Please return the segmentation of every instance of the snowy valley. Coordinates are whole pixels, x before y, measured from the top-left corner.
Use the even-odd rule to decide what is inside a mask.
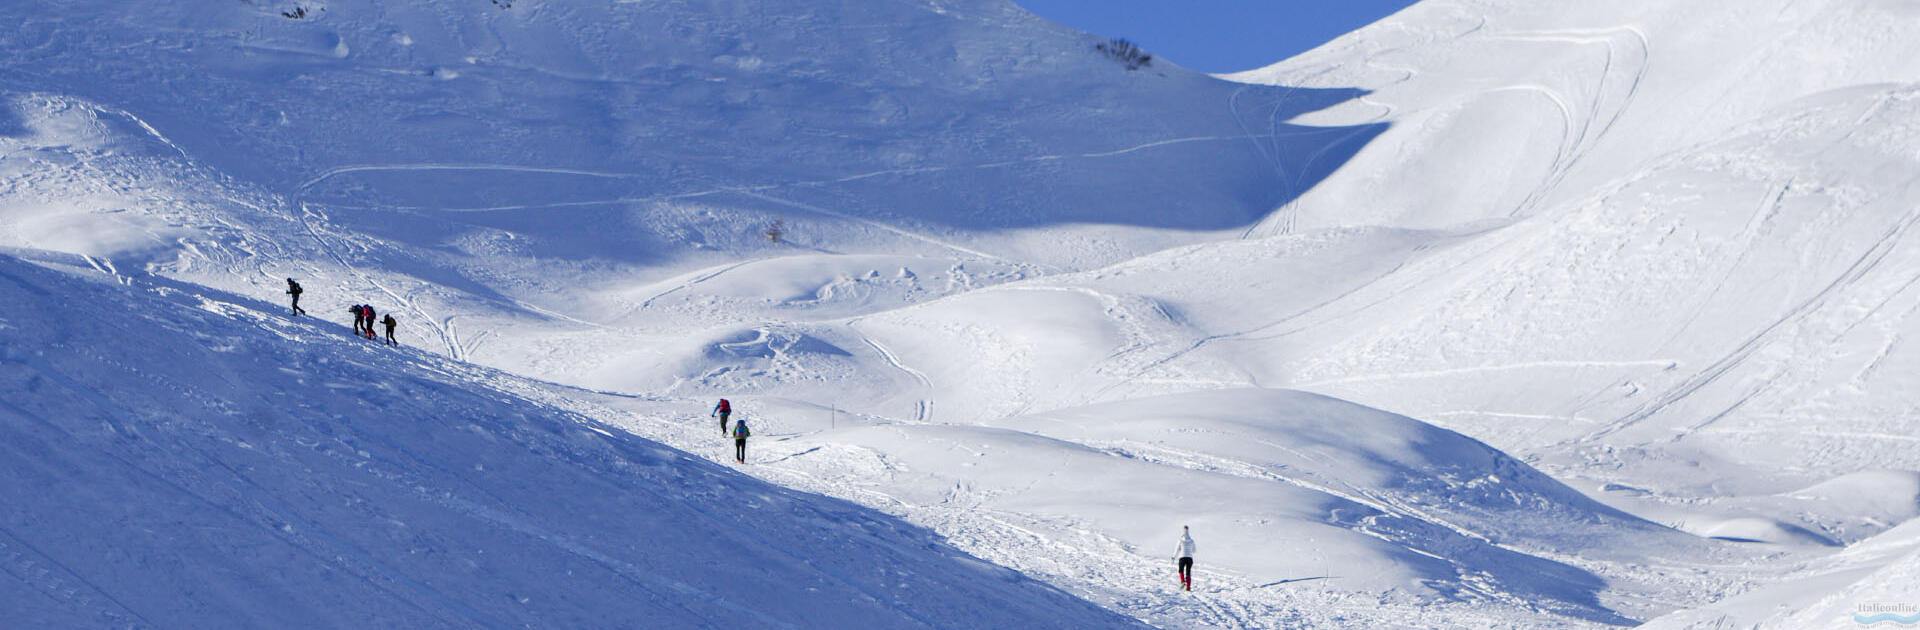
[[[1107,40],[1038,19],[1007,0],[766,1],[224,0],[157,9],[81,0],[0,6],[0,337],[1,604],[22,627],[1442,627],[1866,628],[1882,610],[1902,624],[1920,603],[1920,354],[1908,342],[1919,310],[1920,10],[1903,1],[1617,2],[1430,0],[1273,67],[1214,78],[1162,60],[1131,70],[1095,49]],[[346,307],[367,302],[401,320],[399,349],[349,336]],[[724,396],[755,429],[742,466],[708,411]],[[1169,555],[1184,524],[1199,542],[1194,591],[1180,591]],[[287,317],[287,278],[300,279],[309,316]]]

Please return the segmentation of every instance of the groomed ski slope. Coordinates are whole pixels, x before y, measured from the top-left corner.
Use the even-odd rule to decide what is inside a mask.
[[[780,488],[496,387],[509,376],[405,347],[392,349],[349,336],[346,327],[316,318],[286,318],[278,304],[209,292],[146,275],[103,275],[75,259],[42,266],[0,255],[0,389],[0,502],[0,593],[8,626],[27,628],[164,627],[442,628],[509,627],[860,627],[865,628],[1138,627],[1130,621],[1014,572],[959,553],[920,528],[844,502]]]

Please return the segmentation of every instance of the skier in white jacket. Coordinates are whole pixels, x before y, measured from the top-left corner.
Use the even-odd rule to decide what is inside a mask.
[[[1183,532],[1175,554],[1178,571],[1182,586],[1186,590],[1191,591],[1191,570],[1196,546],[1187,526],[1183,526]]]

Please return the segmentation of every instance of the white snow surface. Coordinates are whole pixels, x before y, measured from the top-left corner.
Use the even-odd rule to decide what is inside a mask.
[[[1163,62],[1132,72],[1093,50],[1104,38],[1048,24],[1004,0],[730,1],[230,0],[153,10],[77,0],[0,6],[0,277],[8,494],[5,602],[46,626],[278,625],[321,618],[341,626],[1094,626],[1136,619],[1161,627],[1849,627],[1920,602],[1913,517],[1920,514],[1920,356],[1908,339],[1919,307],[1920,11],[1900,0],[1622,1],[1427,0],[1325,46],[1261,70],[1210,78]],[[360,302],[401,317],[402,350],[347,338],[342,310]],[[724,395],[755,428],[748,465],[728,473],[733,451],[706,412]],[[1200,544],[1195,592],[1177,592],[1169,551],[1184,524]],[[301,279],[310,318],[283,318],[286,277]]]
[[[152,277],[102,277],[76,259],[76,271],[50,270],[0,256],[0,298],[15,310],[46,317],[0,319],[0,379],[9,395],[0,405],[1,491],[8,507],[0,521],[0,595],[11,627],[697,627],[971,627],[980,623],[1068,628],[1136,626],[1130,620],[939,543],[932,532],[842,501],[779,488],[515,393],[528,386],[497,372],[420,351],[350,343],[325,320],[290,319],[254,299],[186,288]]]

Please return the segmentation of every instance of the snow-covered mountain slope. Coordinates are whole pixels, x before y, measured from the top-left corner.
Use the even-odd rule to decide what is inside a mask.
[[[213,169],[361,220],[397,214],[418,225],[404,234],[365,231],[417,247],[444,239],[529,231],[512,254],[570,268],[617,265],[642,273],[665,261],[730,259],[759,236],[735,224],[788,215],[794,241],[828,249],[855,238],[945,239],[1037,263],[1083,266],[1182,240],[1178,232],[1120,227],[1202,230],[1241,227],[1302,190],[1380,125],[1314,130],[1276,121],[1356,96],[1354,91],[1237,86],[1160,63],[1134,72],[1092,50],[1099,40],[1041,21],[1005,1],[778,3],[558,3],[521,0],[508,8],[451,0],[399,6],[362,0],[219,2],[156,14],[101,1],[6,8],[9,91],[51,92],[100,104],[146,125]],[[1012,226],[1112,225],[1063,242],[1069,231],[1049,231],[1044,242],[1023,242]],[[1275,186],[1276,173],[1287,173],[1295,186]],[[294,6],[306,9],[299,20],[281,16]],[[1274,149],[1282,134],[1301,146]]]
[[[1794,566],[1786,579],[1703,607],[1676,612],[1651,621],[1643,626],[1650,629],[1735,627],[1784,628],[1898,627],[1912,624],[1920,610],[1911,600],[1916,579],[1920,577],[1920,523],[1908,522],[1868,541],[1823,558]]]
[[[1730,7],[1709,4],[1452,2],[1428,1],[1331,45],[1240,79],[1367,87],[1372,111],[1357,103],[1302,119],[1328,123],[1387,115],[1398,122],[1335,176],[1282,212],[1285,227],[1369,224],[1487,230],[1464,246],[1437,250],[1293,322],[1253,382],[1303,387],[1423,417],[1545,460],[1557,471],[1605,482],[1678,497],[1782,492],[1862,470],[1920,468],[1911,445],[1916,398],[1907,339],[1915,309],[1913,224],[1914,119],[1920,72],[1910,63],[1919,25],[1905,3],[1782,2]],[[1469,180],[1433,170],[1462,166],[1419,156],[1474,154]],[[1706,467],[1704,474],[1672,475],[1673,458]],[[1421,196],[1397,202],[1371,193]]]
[[[1102,39],[1049,25],[1001,0],[793,3],[756,2],[217,2],[157,15],[89,1],[1,5],[0,148],[0,245],[118,273],[164,276],[184,295],[274,297],[296,275],[322,317],[364,301],[402,316],[402,338],[432,352],[546,380],[482,382],[715,459],[726,457],[704,409],[728,395],[761,430],[751,475],[879,508],[936,530],[960,547],[1131,615],[1170,627],[1402,625],[1482,628],[1744,620],[1830,612],[1845,597],[1898,595],[1834,576],[1902,575],[1899,533],[1920,509],[1915,435],[1913,208],[1916,21],[1903,1],[1623,2],[1429,0],[1320,49],[1228,83],[1161,64],[1131,72],[1093,49]],[[1173,593],[1165,552],[1182,522],[1199,526],[1202,591]],[[1759,610],[1727,597],[1795,586],[1800,608]]]
[[[1432,0],[1306,55],[1238,79],[1369,89],[1366,100],[1296,119],[1303,124],[1342,124],[1384,116],[1397,122],[1335,175],[1267,222],[1265,230],[1313,236],[1315,227],[1382,225],[1474,234],[1465,242],[1451,236],[1351,294],[1231,340],[1160,364],[1170,373],[1228,362],[1251,373],[1240,382],[1301,387],[1425,418],[1488,441],[1620,506],[1701,535],[1803,546],[1867,545],[1920,510],[1913,436],[1920,417],[1911,347],[1915,311],[1914,152],[1920,73],[1910,62],[1920,26],[1910,5],[1896,2],[1623,3],[1452,2]],[[1849,596],[1916,597],[1911,586],[1810,587],[1797,576],[1746,601],[1776,606],[1764,593],[1833,594],[1827,604],[1850,605]],[[1742,569],[1763,584],[1815,559]],[[1862,553],[1845,562],[1856,578],[1896,556]],[[1785,628],[1852,622],[1831,615],[1791,617]],[[1780,611],[1775,607],[1729,618],[1747,624]]]
[[[432,324],[448,354],[573,382],[615,385],[602,373],[550,360],[576,346],[595,348],[586,364],[655,362],[654,354],[619,357],[603,348],[659,344],[720,322],[818,318],[832,313],[871,312],[1058,268],[1084,268],[1242,228],[1308,188],[1384,125],[1313,129],[1280,121],[1357,96],[1358,91],[1241,86],[1160,64],[1132,72],[1093,49],[1102,40],[1049,24],[1003,1],[865,3],[490,3],[444,0],[400,6],[368,2],[218,2],[156,15],[106,2],[0,6],[0,18],[18,26],[0,35],[9,169],[17,182],[0,201],[7,243],[166,265],[200,282],[236,291],[270,290],[285,274],[313,276],[320,294],[383,292]],[[62,230],[108,208],[131,210],[120,222],[161,222],[115,240],[77,239]],[[873,255],[921,260],[894,291],[836,291],[875,270]],[[689,293],[687,286],[744,275],[780,278],[777,294]],[[778,222],[785,236],[772,243],[763,234]],[[544,335],[497,335],[533,326]]]
[[[740,625],[755,627],[1128,627],[1128,620],[936,542],[928,532],[846,503],[781,489],[512,393],[513,378],[420,352],[347,337],[344,327],[307,318],[284,319],[277,306],[148,277],[55,271],[0,255],[0,365],[4,511],[0,518],[0,592],[9,626],[26,627],[701,627]]]
[[[1301,392],[1242,389],[1157,397],[973,424],[932,423],[857,414],[778,398],[733,398],[735,413],[771,439],[753,447],[751,473],[785,485],[850,498],[930,526],[970,553],[1040,576],[1110,607],[1165,627],[1335,626],[1357,624],[1461,627],[1628,623],[1739,589],[1739,575],[1700,574],[1692,567],[1752,563],[1758,551],[1698,538],[1608,508],[1481,443],[1407,418]],[[732,456],[696,400],[587,393],[563,386],[553,392],[586,416],[601,417],[641,435],[718,459]],[[1184,523],[1203,541],[1196,592],[1180,593],[1168,572],[1168,549]]]
[[[1600,4],[1501,0],[1429,0],[1305,54],[1233,77],[1248,82],[1367,89],[1367,97],[1296,121],[1392,120],[1393,132],[1375,142],[1314,197],[1294,206],[1287,223],[1298,226],[1386,223],[1404,226],[1447,226],[1475,220],[1515,216],[1578,201],[1672,153],[1721,142],[1769,115],[1806,108],[1799,101],[1825,92],[1920,81],[1920,71],[1906,61],[1918,53],[1911,4],[1898,1],[1792,1],[1673,3],[1643,1]],[[1439,155],[1474,156],[1467,160],[1420,159]]]

